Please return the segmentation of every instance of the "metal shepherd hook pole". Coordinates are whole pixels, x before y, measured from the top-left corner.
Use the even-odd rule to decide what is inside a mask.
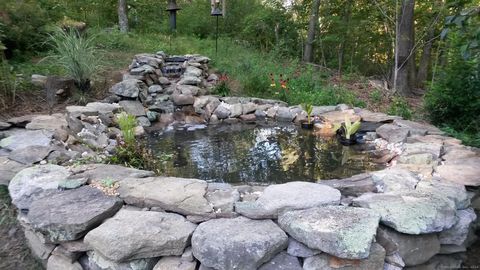
[[[218,0],[212,0],[212,7],[211,16],[215,16],[216,18],[216,26],[215,45],[215,53],[217,56],[218,48],[218,36],[219,20],[219,16],[223,16],[222,10],[220,9],[219,4],[220,6],[220,1]]]

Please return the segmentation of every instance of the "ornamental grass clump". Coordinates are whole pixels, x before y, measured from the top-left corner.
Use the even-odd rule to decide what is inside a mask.
[[[72,29],[64,30],[58,27],[53,33],[49,35],[49,42],[52,48],[52,54],[48,58],[53,59],[55,63],[63,67],[69,76],[74,80],[76,85],[81,92],[88,92],[91,88],[91,81],[93,76],[98,69],[100,61],[98,52],[94,45],[94,38],[86,36],[85,34],[80,34],[78,30]]]

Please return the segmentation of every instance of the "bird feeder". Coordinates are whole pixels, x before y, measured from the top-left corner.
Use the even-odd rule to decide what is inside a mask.
[[[215,0],[215,1],[212,5],[212,7],[211,16],[216,17],[216,26],[215,45],[215,52],[217,55],[218,47],[218,39],[219,17],[224,15],[223,14],[222,11],[220,7],[220,2],[219,0]]]
[[[176,30],[176,13],[179,9],[180,10],[182,9],[178,7],[176,3],[176,0],[169,0],[166,10],[167,11],[169,12],[169,16],[170,28],[171,32],[175,32]]]

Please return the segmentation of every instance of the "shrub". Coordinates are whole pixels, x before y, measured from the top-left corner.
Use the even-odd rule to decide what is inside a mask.
[[[400,116],[404,118],[405,119],[411,119],[413,114],[411,109],[408,103],[405,99],[401,97],[397,96],[393,97],[392,101],[387,111],[388,114]]]
[[[53,54],[49,55],[56,63],[64,68],[69,76],[71,76],[75,81],[76,86],[83,92],[89,92],[91,85],[90,83],[93,76],[99,67],[99,56],[94,44],[94,38],[82,35],[76,30],[63,31],[62,29],[58,28],[50,36],[49,40],[53,49]]]

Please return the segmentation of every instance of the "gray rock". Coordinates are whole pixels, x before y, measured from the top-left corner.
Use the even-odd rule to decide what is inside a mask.
[[[26,168],[28,166],[12,160],[11,160],[6,157],[0,157],[0,185],[3,185],[8,186],[9,183],[12,178],[20,171]]]
[[[463,245],[466,241],[473,221],[475,221],[477,217],[474,210],[471,208],[464,210],[458,210],[457,213],[458,220],[456,224],[451,228],[443,231],[439,233],[439,239],[441,244],[452,245],[459,245],[457,246]]]
[[[73,262],[68,258],[64,256],[57,254],[52,254],[48,259],[47,266],[47,270],[83,270],[82,266],[77,262]]]
[[[145,258],[123,262],[115,262],[107,259],[97,252],[93,251],[87,251],[88,258],[87,265],[87,269],[96,270],[152,270],[155,265],[158,261],[158,258]]]
[[[242,217],[238,217],[233,219],[218,219],[210,220],[200,224],[195,231],[192,237],[192,247],[194,256],[205,266],[214,268],[218,270],[243,269],[257,269],[259,266],[268,261],[287,246],[288,238],[286,234],[271,220],[252,220]]]
[[[444,196],[435,194],[415,192],[411,192],[376,194],[365,194],[353,200],[353,205],[372,209],[380,215],[382,223],[400,232],[411,234],[418,234],[438,232],[450,228],[456,223],[457,219],[455,215],[456,208],[453,202]]]
[[[296,115],[287,107],[279,107],[277,111],[276,110],[276,114],[275,118],[279,121],[284,122],[292,122],[294,119]],[[267,114],[268,116],[268,112],[267,110]]]
[[[265,111],[261,110],[259,110],[257,109],[254,114],[256,118],[260,118],[262,119],[266,117],[267,117],[267,115]]]
[[[208,183],[208,191],[205,196],[208,202],[212,207],[217,216],[229,217],[233,215],[235,202],[239,200],[240,196],[238,190],[234,188],[230,185],[223,185],[221,186],[216,183]]]
[[[303,244],[299,242],[293,238],[289,238],[287,253],[291,255],[296,257],[300,257],[304,258],[313,256],[322,253],[322,251],[318,250],[314,250],[309,248]]]
[[[394,167],[383,170],[370,173],[373,181],[378,188],[379,192],[407,191],[414,190],[417,184],[420,180],[417,176],[408,170]]]
[[[119,105],[123,108],[125,112],[131,115],[138,116],[144,116],[145,114],[145,110],[143,106],[139,101],[133,100],[123,100],[119,102]]]
[[[180,257],[173,256],[170,256],[166,257],[162,257],[158,262],[153,269],[154,270],[195,270],[196,268],[197,262],[195,261],[185,261]]]
[[[126,167],[117,165],[103,164],[84,164],[86,165],[81,165],[71,168],[73,174],[72,178],[87,178],[91,181],[101,181],[106,179],[110,179],[116,181],[122,180],[126,178],[143,178],[155,175],[153,172]]]
[[[443,255],[436,255],[427,262],[425,264],[404,268],[407,270],[431,270],[454,269],[461,269],[465,267],[462,267],[463,260],[461,256]]]
[[[394,122],[396,125],[409,129],[411,135],[414,136],[424,136],[428,134],[436,135],[440,135],[444,133],[439,129],[433,125],[425,124],[420,123],[407,120],[399,119],[395,119]]]
[[[430,234],[412,235],[399,233],[391,229],[386,228],[382,228],[378,230],[383,230],[383,236],[396,245],[397,250],[404,262],[406,266],[412,266],[421,264],[426,262],[436,254],[440,251],[440,243],[436,234]],[[389,251],[387,247],[387,255]]]
[[[480,158],[470,158],[468,159],[463,159],[457,160],[443,164],[435,168],[435,174],[447,181],[467,186],[480,186]],[[0,143],[1,146],[1,140]]]
[[[271,218],[276,218],[278,215],[287,210],[296,210],[327,205],[339,205],[341,196],[340,191],[325,185],[307,182],[290,182],[288,183],[268,186],[255,202],[236,202],[236,212],[248,217],[256,219]]]
[[[406,142],[407,137],[410,135],[409,129],[400,127],[396,125],[392,124],[385,124],[376,129],[376,132],[378,136],[386,140],[390,143],[393,143]]]
[[[121,179],[118,191],[121,197],[126,203],[140,207],[159,207],[168,211],[171,211],[186,215],[198,215],[200,216],[209,215],[213,212],[213,208],[209,204],[205,197],[207,186],[207,182],[201,180],[169,177],[151,177],[140,179]]]
[[[342,179],[334,179],[326,181],[321,181],[322,184],[330,186],[341,191],[342,196],[359,196],[362,194],[369,192],[378,192],[384,189],[383,185],[377,186],[374,182],[371,175],[372,174],[364,173],[363,174],[355,175],[351,177]]]
[[[380,217],[374,211],[367,209],[338,206],[326,206],[302,210],[298,210],[286,212],[278,217],[278,224],[292,237],[311,248],[319,250],[341,258],[354,259],[363,259],[368,257],[372,241],[374,239]]]
[[[183,79],[182,77],[178,83],[180,85],[195,85],[195,86],[199,85],[202,81],[200,78],[191,76],[184,76]]]
[[[158,80],[160,85],[170,85],[171,83],[169,79],[165,77],[159,77]]]
[[[302,267],[298,258],[290,255],[287,252],[283,251],[279,253],[274,257],[274,258],[260,267],[259,270],[302,270]]]
[[[177,94],[173,94],[172,97],[174,104],[180,106],[190,105],[194,104],[195,100],[194,96],[192,95]]]
[[[370,122],[375,122],[384,123],[391,122],[396,119],[401,119],[401,117],[397,116],[393,116],[382,113],[377,112],[373,112],[366,110],[361,109],[358,113],[362,118],[363,121]]]
[[[467,252],[467,248],[463,245],[460,246],[456,245],[441,245],[441,247],[439,253],[440,254],[449,254],[462,253]]]
[[[32,253],[36,258],[42,261],[47,260],[50,255],[55,248],[55,244],[49,244],[43,243],[43,237],[42,237],[38,235],[34,232],[30,230],[25,228],[24,232],[25,236],[26,242]]]
[[[185,69],[184,76],[187,77],[200,77],[202,75],[203,71],[200,69],[196,67],[192,66],[187,66],[186,71]]]
[[[40,162],[42,160],[46,158],[53,149],[49,146],[43,146],[33,145],[35,146],[30,146],[12,151],[9,155],[9,159],[13,160],[26,165],[30,165],[34,163]]]
[[[39,130],[25,130],[16,134],[0,140],[0,147],[4,148],[11,151],[23,148],[30,146],[48,146],[50,145],[53,134],[51,131]]]
[[[41,165],[24,169],[17,173],[13,179],[11,180],[8,188],[10,196],[12,199],[12,203],[20,209],[28,209],[32,201],[33,200],[42,193],[48,190],[56,190],[59,182],[67,178],[70,174],[66,168],[55,165]]]
[[[231,112],[230,117],[235,118],[240,116],[241,114],[242,116],[242,106],[245,104],[235,103],[237,104],[233,104],[230,106],[230,110]]]
[[[91,102],[86,105],[87,108],[97,111],[100,114],[116,113],[120,110],[121,106],[117,103],[111,103],[95,102]]]
[[[140,92],[143,85],[143,82],[139,80],[135,79],[127,79],[112,86],[111,90],[110,91],[119,96],[130,98],[137,98]]]
[[[99,224],[105,219],[113,215],[119,210],[122,205],[122,201],[114,197],[109,197],[103,194],[100,190],[89,187],[82,187],[77,189],[64,191],[59,191],[38,199],[31,203],[27,218],[29,225],[34,229],[42,233],[48,242],[53,243],[76,240],[82,237],[91,229]]]
[[[429,181],[420,181],[417,185],[415,190],[426,193],[432,193],[441,194],[451,200],[455,203],[457,209],[463,209],[467,208],[470,204],[470,199],[467,193],[465,186],[458,184],[443,181],[435,178]]]
[[[229,117],[231,113],[230,109],[230,105],[229,105],[225,103],[222,103],[218,105],[215,110],[214,113],[218,118],[219,119],[225,119]]]
[[[33,117],[30,123],[28,123],[25,127],[26,129],[33,130],[42,130],[40,129],[48,130],[52,130],[63,129],[67,127],[67,122],[64,114],[54,114],[50,115],[38,115]]]
[[[131,75],[139,75],[143,76],[147,74],[151,74],[155,72],[155,71],[154,67],[147,65],[141,65],[141,66],[131,69],[130,72]]]
[[[71,189],[75,189],[80,187],[86,184],[88,180],[88,178],[71,178],[73,179],[68,178],[60,181],[59,180],[58,187],[58,188],[62,190]]]
[[[186,220],[183,216],[176,214],[151,211],[142,211],[126,210],[122,209],[113,217],[107,220],[98,227],[92,230],[85,236],[84,241],[97,252],[107,259],[117,262],[123,262],[136,259],[153,257],[182,255],[194,230],[196,225]]]
[[[258,106],[257,105],[257,104],[251,102],[247,102],[249,103],[242,104],[242,114],[249,114],[255,112]]]
[[[182,94],[187,95],[191,95],[196,96],[200,93],[201,89],[199,87],[190,85],[177,85],[177,90]]]
[[[6,121],[16,127],[19,127],[24,128],[30,121],[31,123],[32,118],[36,116],[37,115],[23,115],[25,116],[15,117],[11,118]]]
[[[139,116],[141,117],[137,117],[137,121],[138,125],[139,125],[143,127],[147,127],[151,126],[151,122],[150,121],[147,117],[143,116]]]
[[[6,122],[0,121],[0,130],[4,130],[9,129],[12,125],[10,123]]]
[[[360,260],[354,260],[337,258],[332,256],[328,254],[322,254],[311,257],[305,259],[303,267],[304,270],[331,270],[338,269],[345,270],[349,269],[362,270],[383,270],[384,264],[385,255],[385,251],[379,244],[373,243],[370,250],[370,257]]]

